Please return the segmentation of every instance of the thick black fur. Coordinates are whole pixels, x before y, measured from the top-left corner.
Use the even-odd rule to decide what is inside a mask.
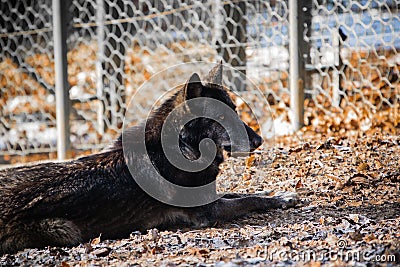
[[[146,171],[141,164],[145,157],[140,152],[134,151],[124,154],[122,143],[121,135],[109,150],[65,162],[51,162],[6,169],[0,171],[0,254],[11,253],[27,248],[51,246],[69,246],[88,241],[101,233],[103,238],[114,239],[128,237],[131,232],[137,230],[142,231],[155,227],[175,227],[182,224],[195,227],[211,225],[218,221],[225,221],[234,219],[254,211],[264,211],[271,208],[279,208],[292,206],[296,203],[292,195],[285,195],[278,197],[265,197],[257,195],[231,195],[199,207],[184,208],[167,205],[152,198],[137,185],[132,175],[146,175]],[[200,156],[199,143],[204,138],[211,138],[217,146],[217,154],[212,164],[207,168],[198,172],[185,172],[173,166],[164,155],[161,143],[161,128],[168,114],[178,106],[187,100],[201,96],[217,99],[234,109],[234,105],[228,94],[222,86],[222,65],[218,64],[208,75],[202,84],[196,74],[192,75],[187,84],[157,109],[146,122],[146,146],[150,159],[163,177],[177,185],[192,186],[204,185],[215,180],[219,172],[219,166],[223,159],[223,150],[230,150],[229,136],[220,124],[210,119],[200,118],[192,121],[180,132],[180,150],[188,159],[196,159]],[[245,124],[249,138],[248,142],[252,151],[262,144],[262,138]],[[138,127],[133,127],[128,130],[124,136],[128,142],[139,142],[135,138]],[[137,172],[130,173],[127,164],[137,168]],[[238,118],[236,122],[244,123]]]

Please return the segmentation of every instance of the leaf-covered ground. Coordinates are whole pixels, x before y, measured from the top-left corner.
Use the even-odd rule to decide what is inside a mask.
[[[330,137],[302,131],[296,135],[280,138],[273,144],[265,144],[263,150],[249,158],[229,158],[222,168],[223,172],[219,180],[219,190],[247,193],[269,190],[271,195],[279,191],[297,191],[301,201],[296,208],[285,210],[272,210],[264,214],[249,214],[246,218],[204,229],[184,229],[169,231],[151,230],[147,233],[134,232],[126,239],[113,241],[96,238],[90,243],[71,248],[28,249],[13,255],[0,256],[0,265],[10,265],[111,266],[187,266],[191,265],[204,266],[284,266],[288,265],[329,266],[355,265],[359,266],[400,265],[400,136],[381,135],[378,131],[365,136],[361,135],[352,136]]]

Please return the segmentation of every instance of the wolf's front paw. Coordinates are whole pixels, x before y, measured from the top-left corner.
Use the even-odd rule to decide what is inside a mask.
[[[273,197],[277,202],[276,201],[277,208],[280,208],[285,209],[295,207],[298,203],[299,201],[297,193],[293,192],[278,192]]]

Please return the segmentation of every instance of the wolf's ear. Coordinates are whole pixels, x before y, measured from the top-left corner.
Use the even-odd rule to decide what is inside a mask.
[[[206,81],[213,84],[222,85],[222,74],[223,70],[222,59],[216,66],[212,68],[205,78],[205,82]]]
[[[186,83],[184,87],[184,96],[185,100],[194,99],[192,98],[200,97],[201,95],[202,89],[203,87],[199,76],[197,73],[193,73],[189,79]]]

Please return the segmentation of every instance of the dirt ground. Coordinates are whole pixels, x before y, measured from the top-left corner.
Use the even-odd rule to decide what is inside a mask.
[[[400,135],[384,135],[378,131],[365,135],[357,133],[330,137],[305,131],[299,132],[295,135],[279,138],[273,143],[265,144],[263,150],[248,158],[229,158],[222,167],[222,173],[219,179],[219,190],[246,193],[270,190],[270,196],[280,191],[295,191],[299,194],[300,202],[296,208],[285,210],[272,210],[264,214],[249,214],[246,218],[204,229],[183,229],[168,231],[153,229],[145,233],[134,232],[126,239],[113,241],[96,238],[89,243],[70,248],[50,247],[42,250],[28,249],[13,255],[4,255],[0,257],[0,265],[18,266],[22,265],[69,266],[212,266],[224,267],[243,266],[288,266],[295,265],[318,266],[342,266],[346,265],[367,266],[385,265],[394,266],[400,263]]]

